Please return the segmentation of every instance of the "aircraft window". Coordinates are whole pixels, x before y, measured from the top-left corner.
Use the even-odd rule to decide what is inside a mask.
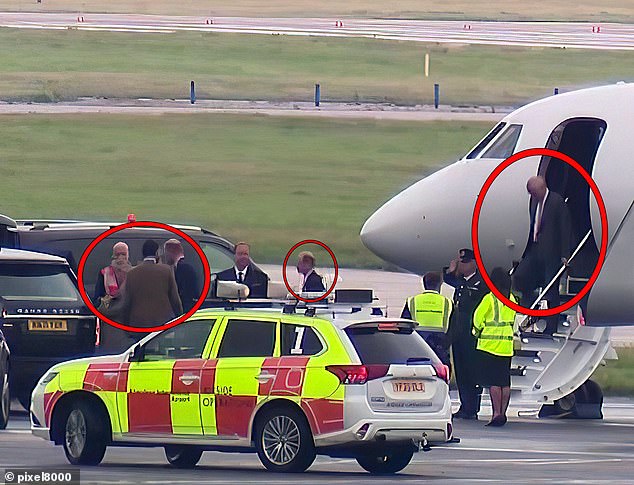
[[[505,159],[512,155],[516,146],[522,129],[522,125],[511,125],[502,133],[491,147],[483,153],[481,158],[488,158]]]
[[[492,129],[478,144],[465,158],[468,159],[473,159],[477,157],[484,149],[500,132],[506,125],[506,122],[501,122]]]

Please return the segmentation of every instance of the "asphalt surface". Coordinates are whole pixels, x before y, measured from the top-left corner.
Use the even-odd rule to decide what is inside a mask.
[[[72,102],[46,103],[26,103],[0,102],[0,114],[136,114],[145,115],[213,113],[218,114],[254,114],[270,116],[313,117],[347,119],[364,119],[414,121],[480,121],[489,122],[493,125],[514,109],[507,106],[481,106],[459,107],[440,105],[438,109],[427,105],[408,106],[374,103],[348,103],[322,102],[318,108],[313,103],[303,102],[251,101],[227,100],[198,100],[193,106],[188,99],[122,99],[85,98]]]
[[[351,269],[342,268],[339,272],[339,279],[336,288],[372,288],[376,297],[379,298],[379,303],[387,307],[389,316],[400,316],[405,300],[409,297],[421,291],[422,285],[420,276],[409,273],[403,273],[375,270]],[[613,327],[611,333],[611,341],[615,347],[634,347],[634,321],[631,326]],[[274,281],[283,281],[282,274],[282,267],[278,265],[260,265]],[[334,278],[334,269],[323,261],[323,269],[319,270],[320,274],[325,277],[327,282],[331,283]],[[298,281],[297,274],[292,266],[287,269],[287,279],[291,285]],[[449,297],[451,288],[445,285],[443,291]]]
[[[81,467],[81,484],[222,484],[227,483],[264,484],[327,483],[331,484],[364,483],[470,483],[489,482],[533,484],[537,483],[618,484],[632,483],[634,464],[634,400],[612,399],[604,406],[605,419],[601,421],[563,420],[540,420],[532,415],[517,417],[518,408],[514,408],[509,423],[504,428],[494,429],[484,427],[487,417],[482,415],[478,422],[457,420],[454,425],[461,442],[434,448],[430,453],[416,453],[412,462],[403,472],[391,478],[373,477],[363,471],[354,460],[319,457],[308,471],[301,475],[277,475],[264,470],[255,454],[205,453],[195,470],[179,470],[169,467],[161,448],[109,448],[102,464],[97,467]],[[7,430],[0,432],[0,471],[12,467],[68,467],[63,449],[30,434],[26,413],[14,411]]]
[[[16,13],[15,13],[0,13],[0,26],[21,28],[46,29],[59,29],[76,28],[82,30],[91,30],[154,33],[170,33],[178,31],[200,31],[279,35],[346,37],[363,37],[381,39],[445,43],[526,46],[540,46],[595,49],[634,49],[634,24],[605,24],[542,22],[489,22],[429,21],[378,19],[271,18],[164,16],[125,14]]]

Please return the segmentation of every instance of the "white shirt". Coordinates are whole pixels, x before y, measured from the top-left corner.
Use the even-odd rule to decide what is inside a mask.
[[[543,208],[545,204],[547,198],[549,194],[548,188],[544,197],[542,201],[538,202],[536,210],[535,218],[533,228],[533,242],[537,242],[538,232],[541,227],[541,221],[543,214]]]
[[[246,274],[248,269],[248,266],[246,266],[241,272],[235,265],[234,268],[236,275],[236,280],[237,282],[240,278],[239,279],[239,274],[242,274],[242,281],[244,282],[246,278]]]

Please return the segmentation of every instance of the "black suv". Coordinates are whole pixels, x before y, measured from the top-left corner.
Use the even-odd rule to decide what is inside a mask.
[[[9,420],[10,404],[11,400],[10,395],[10,385],[9,381],[10,377],[9,372],[9,348],[2,331],[0,329],[0,429],[5,429]]]
[[[49,220],[14,220],[0,215],[0,246],[24,249],[57,255],[66,259],[75,273],[81,257],[84,251],[93,240],[105,231],[122,223]],[[118,241],[124,241],[129,245],[131,263],[135,265],[142,260],[142,245],[145,240],[153,238],[160,246],[168,239],[176,237],[173,233],[158,228],[146,227],[134,227],[118,232],[102,241],[89,256],[86,263],[84,275],[84,284],[88,295],[92,297],[100,269],[109,264],[113,245]],[[234,263],[234,244],[208,230],[193,226],[173,225],[178,229],[185,233],[200,245],[207,258],[212,274],[232,267]],[[201,288],[204,278],[203,267],[198,256],[191,246],[184,242],[185,260],[195,268]]]
[[[11,349],[11,370],[10,389],[27,410],[31,392],[41,375],[54,364],[77,356],[89,356],[94,354],[96,341],[96,318],[84,304],[78,290],[75,275],[65,259],[47,254],[4,248],[0,250],[0,328]]]

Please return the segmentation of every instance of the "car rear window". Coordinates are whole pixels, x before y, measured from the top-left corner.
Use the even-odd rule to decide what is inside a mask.
[[[62,265],[12,263],[0,265],[0,297],[6,300],[66,301],[73,302],[80,300],[80,296],[68,273],[67,267]]]
[[[433,362],[438,362],[438,358],[420,335],[415,332],[410,328],[401,328],[389,331],[379,330],[377,326],[371,327],[364,326],[356,327],[352,326],[345,330],[355,348],[363,364],[406,364],[409,359],[429,359]]]

